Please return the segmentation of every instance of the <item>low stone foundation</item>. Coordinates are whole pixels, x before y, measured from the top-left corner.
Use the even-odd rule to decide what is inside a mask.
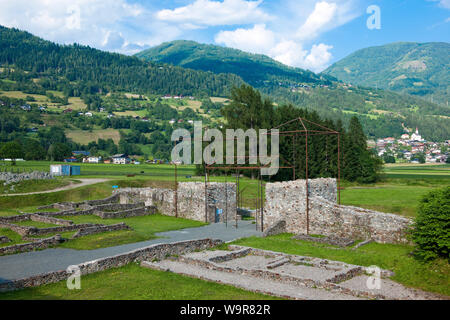
[[[99,225],[85,228],[81,229],[74,234],[72,238],[73,239],[92,234],[114,231],[123,230],[132,230],[129,226],[124,223],[117,223],[119,224],[109,225]]]
[[[83,224],[75,224],[67,226],[54,227],[42,228],[38,228],[32,227],[25,236],[33,236],[47,234],[60,232],[60,233],[73,231],[87,228],[103,226],[103,225],[98,224],[87,223]]]
[[[385,213],[350,206],[336,205],[336,179],[315,179],[310,181],[309,188],[309,234],[315,234],[365,240],[370,239],[382,243],[408,243],[409,241],[406,236],[408,230],[412,224],[412,220],[398,215]],[[270,227],[283,219],[286,223],[285,233],[307,234],[306,205],[306,186],[305,179],[287,182],[275,183],[267,183],[266,188],[266,201],[264,215],[265,226]]]
[[[9,229],[17,233],[22,236],[27,236],[31,231],[29,230],[36,229],[35,227],[21,226],[5,222],[0,221],[0,228],[4,228]]]
[[[149,206],[145,207],[140,207],[126,210],[117,212],[109,212],[97,211],[93,214],[103,219],[122,218],[132,217],[139,216],[152,215],[157,213],[157,208],[154,206]]]
[[[55,236],[48,238],[38,240],[28,243],[19,244],[3,247],[0,248],[0,255],[5,254],[17,253],[45,249],[51,246],[56,245],[62,242],[63,241],[60,235],[55,235]]]
[[[55,217],[45,216],[36,214],[32,214],[28,217],[30,217],[30,220],[38,222],[40,222],[52,224],[64,226],[69,226],[73,225],[73,221],[66,220],[62,219],[54,218]]]
[[[94,206],[106,204],[117,203],[119,199],[119,195],[115,193],[109,197],[103,199],[93,200],[88,200],[81,202],[66,202],[56,203],[44,206],[38,207],[39,210],[52,209],[57,209],[61,210],[68,211],[76,209],[83,209],[92,206]]]
[[[185,241],[167,244],[157,244],[153,245],[126,253],[104,258],[83,263],[75,266],[80,269],[81,275],[89,274],[105,270],[116,267],[120,267],[128,264],[132,262],[136,262],[160,260],[172,255],[178,255],[199,250],[205,250],[216,246],[222,244],[221,240],[202,239],[196,240]],[[0,283],[0,292],[10,291],[20,289],[27,287],[33,287],[56,282],[68,279],[71,274],[65,270],[59,270],[22,279]]]
[[[0,243],[6,243],[12,241],[6,236],[0,236]]]

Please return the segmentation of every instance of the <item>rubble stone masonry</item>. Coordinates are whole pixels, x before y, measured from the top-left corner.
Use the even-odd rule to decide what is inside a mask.
[[[328,236],[335,236],[366,240],[370,239],[382,243],[407,243],[406,233],[413,220],[398,215],[385,213],[349,206],[337,205],[336,200],[337,191],[336,179],[327,179],[321,178],[309,180],[309,224],[310,234],[316,234]],[[298,180],[285,182],[271,183],[266,184],[266,200],[264,214],[265,229],[270,227],[282,220],[286,222],[284,231],[289,233],[306,234],[306,180]]]
[[[178,217],[200,221],[215,222],[216,209],[220,213],[220,221],[224,221],[226,214],[229,219],[234,218],[236,211],[236,185],[233,183],[220,183],[212,182],[208,183],[207,192],[207,212],[205,215],[205,184],[201,182],[182,182],[178,183],[177,204]],[[120,204],[127,204],[139,202],[144,202],[146,206],[155,206],[161,214],[175,216],[175,191],[171,189],[147,188],[125,188],[117,191],[120,197]]]

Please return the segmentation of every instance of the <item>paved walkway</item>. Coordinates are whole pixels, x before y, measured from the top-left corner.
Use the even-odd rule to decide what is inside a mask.
[[[62,191],[69,190],[90,185],[104,182],[109,180],[111,179],[76,179],[82,182],[80,183],[75,183],[71,181],[69,185],[62,187],[57,188],[55,189],[42,191],[25,193],[5,194],[0,195],[1,196],[19,196],[37,194],[50,193]]]
[[[79,250],[59,248],[49,249],[12,255],[0,256],[0,283],[6,281],[19,279],[52,271],[65,270],[69,265],[73,265],[97,259],[124,253],[151,245],[161,243],[170,243],[174,242],[207,238],[218,239],[225,241],[230,241],[249,236],[261,236],[261,232],[255,231],[255,225],[250,221],[240,221],[237,229],[229,224],[227,229],[224,223],[211,224],[202,227],[157,233],[156,235],[162,238],[141,242],[106,248],[91,250]]]

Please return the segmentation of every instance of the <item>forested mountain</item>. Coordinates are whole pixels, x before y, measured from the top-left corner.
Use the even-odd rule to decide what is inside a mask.
[[[257,88],[267,86],[274,84],[279,85],[280,81],[285,84],[312,83],[330,84],[330,77],[317,75],[311,71],[289,67],[272,59],[268,56],[256,54],[251,54],[240,50],[207,44],[202,44],[192,41],[179,40],[177,41],[167,42],[155,47],[139,52],[136,56],[147,61],[161,62],[198,70],[209,71],[216,73],[232,73],[238,75],[248,83]]]
[[[401,42],[381,46],[365,48],[354,53],[334,64],[322,73],[335,77],[344,82],[365,86],[382,88],[418,96],[447,105],[450,95],[450,43],[439,42],[433,43],[419,43]]]
[[[90,110],[99,109],[105,102],[103,97],[106,93],[123,92],[131,92],[139,94],[174,95],[194,96],[201,99],[213,96],[228,97],[231,88],[245,82],[239,75],[242,74],[249,83],[255,82],[255,86],[266,97],[270,97],[276,104],[291,103],[295,106],[317,111],[320,115],[334,120],[342,119],[347,126],[352,116],[357,116],[363,125],[366,134],[371,138],[398,136],[404,131],[403,127],[414,128],[418,126],[422,134],[427,140],[442,141],[450,138],[450,115],[447,105],[440,106],[410,95],[402,95],[389,91],[353,86],[328,78],[318,76],[311,72],[285,66],[265,56],[250,54],[237,50],[213,46],[200,45],[194,42],[180,41],[160,46],[158,50],[161,61],[187,65],[197,69],[205,67],[204,60],[214,68],[214,72],[189,69],[160,62],[144,61],[138,58],[102,51],[79,45],[58,45],[19,30],[0,27],[0,91],[20,91],[27,94],[38,94],[47,96],[54,102],[66,103],[71,97],[81,97]],[[63,92],[63,96],[54,96],[50,91]],[[163,58],[166,53],[170,59]],[[186,56],[191,51],[192,55]]]
[[[286,66],[266,56],[250,54],[242,51],[213,45],[200,44],[192,41],[172,41],[144,51],[135,55],[145,60],[163,62],[195,69],[217,72],[228,72],[235,73],[279,104],[290,103],[298,107],[311,109],[328,118],[342,119],[346,125],[355,114],[363,125],[366,134],[371,138],[377,138],[389,136],[400,136],[404,131],[403,126],[411,128],[419,127],[421,132],[426,139],[440,141],[450,138],[450,114],[447,106],[441,106],[411,95],[405,95],[375,88],[348,85],[324,74],[322,77],[311,72]],[[365,63],[361,60],[361,69]],[[392,55],[398,54],[393,51]]]
[[[52,89],[56,86],[74,87],[88,85],[95,91],[102,92],[110,90],[128,91],[148,93],[192,95],[227,96],[231,87],[242,83],[242,79],[235,75],[229,74],[216,74],[149,62],[145,62],[137,58],[118,54],[105,52],[85,46],[77,45],[60,45],[40,39],[27,32],[0,26],[0,65],[5,66],[14,66],[31,74],[35,78],[39,78],[46,89]]]

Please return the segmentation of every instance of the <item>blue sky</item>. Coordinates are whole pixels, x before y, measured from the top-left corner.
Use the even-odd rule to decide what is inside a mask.
[[[429,42],[434,41],[450,42],[450,0],[221,0],[37,0],[0,0],[0,24],[28,31],[45,39],[61,43],[80,43],[104,50],[131,54],[166,41],[185,39],[231,47],[250,52],[265,54],[288,65],[305,68],[319,72],[334,62],[359,49],[399,41]],[[366,22],[375,12],[366,13],[369,6],[376,6],[381,18],[372,21],[379,22],[379,28],[369,29]]]

